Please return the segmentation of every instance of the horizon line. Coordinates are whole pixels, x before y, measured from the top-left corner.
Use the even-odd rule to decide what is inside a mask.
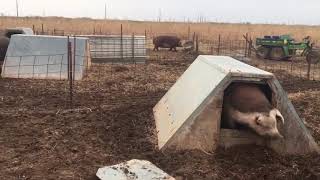
[[[162,19],[161,21],[157,20],[143,19],[131,19],[111,18],[105,18],[83,17],[77,17],[57,16],[41,16],[37,15],[21,16],[5,15],[1,15],[0,18],[48,18],[52,18],[73,19],[86,19],[90,20],[107,21],[119,21],[140,22],[161,23],[175,23],[196,24],[231,24],[252,25],[268,25],[289,26],[303,26],[316,27],[320,27],[320,24],[309,24],[291,23],[293,24],[285,23],[267,23],[269,22],[261,23],[257,23],[248,21],[244,22],[220,21],[214,21],[203,19],[205,20],[192,20],[188,19],[187,21],[183,20],[167,19]]]

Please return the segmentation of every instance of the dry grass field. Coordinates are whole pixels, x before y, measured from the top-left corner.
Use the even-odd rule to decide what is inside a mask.
[[[199,23],[159,22],[119,21],[121,20],[97,20],[85,18],[79,18],[75,19],[55,17],[24,17],[20,18],[12,17],[0,17],[0,28],[23,26],[32,28],[34,24],[35,29],[40,31],[43,23],[44,31],[53,31],[54,29],[63,30],[66,32],[78,34],[93,34],[93,32],[105,34],[119,34],[121,23],[123,26],[123,30],[124,34],[129,34],[133,33],[138,34],[144,34],[146,31],[148,35],[161,34],[176,34],[182,37],[186,38],[194,32],[198,33],[202,39],[210,40],[211,39],[217,39],[219,34],[225,39],[242,39],[242,34],[249,33],[254,38],[259,36],[268,35],[291,34],[298,40],[300,40],[307,35],[311,36],[315,40],[320,40],[320,26],[286,25],[243,24],[206,23]]]

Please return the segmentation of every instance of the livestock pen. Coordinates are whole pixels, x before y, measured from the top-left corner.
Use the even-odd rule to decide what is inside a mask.
[[[317,178],[319,173],[319,155],[295,156],[281,156],[268,149],[255,146],[247,146],[225,150],[220,148],[216,153],[201,151],[186,151],[164,154],[158,150],[155,126],[152,109],[154,106],[189,66],[198,55],[193,52],[170,52],[163,50],[156,52],[151,50],[151,43],[146,51],[148,57],[144,63],[125,62],[115,63],[92,63],[82,80],[18,79],[0,78],[0,122],[1,126],[0,137],[0,156],[1,166],[0,173],[4,179],[20,178],[24,179],[33,178],[37,179],[62,177],[66,179],[74,178],[81,179],[94,179],[96,170],[102,166],[110,165],[134,158],[150,160],[159,167],[175,177],[191,177],[195,179],[203,179],[212,177],[221,178],[257,179],[262,178]],[[320,114],[319,106],[320,104],[319,65],[312,65],[310,80],[306,76],[307,65],[303,59],[295,59],[291,62],[280,62],[255,59],[253,55],[247,63],[274,73],[280,81],[300,115],[311,132],[318,144],[320,143],[320,127],[318,121]],[[225,44],[234,44],[235,47],[228,45],[221,45],[221,55],[238,56],[240,50],[241,59],[245,61],[245,41],[236,40],[228,40],[222,37]],[[199,54],[213,54],[210,48],[203,48],[200,42]],[[70,90],[70,81],[73,86]]]

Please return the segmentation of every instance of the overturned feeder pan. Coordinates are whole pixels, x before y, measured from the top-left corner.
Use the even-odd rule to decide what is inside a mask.
[[[158,146],[162,151],[196,149],[208,151],[213,151],[219,146],[228,147],[245,144],[256,144],[266,146],[281,154],[303,154],[315,152],[319,152],[319,148],[299,117],[280,84],[273,74],[243,63],[232,58],[223,56],[201,56],[197,58],[153,109],[158,135]],[[235,82],[252,83],[266,85],[270,90],[269,98],[275,108],[279,109],[285,120],[285,124],[278,128],[284,138],[279,140],[267,140],[253,134],[243,131],[228,129],[221,129],[221,115],[223,104],[224,91],[230,84]]]

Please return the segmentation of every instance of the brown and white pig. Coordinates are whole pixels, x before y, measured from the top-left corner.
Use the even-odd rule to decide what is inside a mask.
[[[247,128],[252,130],[259,135],[266,138],[270,138],[274,139],[283,137],[279,132],[277,126],[277,122],[280,121],[284,124],[284,119],[282,115],[278,109],[272,107],[272,105],[259,85],[250,83],[232,83],[225,91],[224,99],[223,103],[222,120],[221,124],[223,129],[224,128],[239,129],[243,128]]]

